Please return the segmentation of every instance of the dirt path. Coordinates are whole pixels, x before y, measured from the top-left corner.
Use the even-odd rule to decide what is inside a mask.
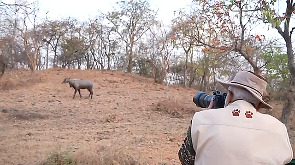
[[[0,164],[7,164],[24,165],[38,164],[44,161],[54,153],[61,153],[66,152],[70,155],[80,164],[179,164],[177,153],[183,139],[193,111],[198,109],[191,100],[196,91],[177,87],[170,88],[167,95],[165,86],[153,83],[151,79],[143,78],[136,75],[119,72],[110,72],[71,70],[49,70],[36,72],[33,77],[26,71],[14,73],[8,73],[3,76],[2,86],[10,89],[1,92],[0,101]],[[60,84],[65,77],[89,79],[95,81],[94,96],[92,100],[88,99],[88,94],[87,90],[82,90],[82,100],[77,96],[72,100],[73,90],[66,84]]]

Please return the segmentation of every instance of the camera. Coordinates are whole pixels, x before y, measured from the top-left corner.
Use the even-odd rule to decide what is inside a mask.
[[[223,108],[225,104],[225,100],[227,95],[227,93],[222,93],[219,91],[215,91],[217,90],[213,91],[213,95],[208,94],[202,91],[197,92],[195,96],[193,97],[193,101],[196,105],[197,106],[203,108],[207,108],[209,105],[212,99],[213,99],[213,105],[212,109],[221,108]]]

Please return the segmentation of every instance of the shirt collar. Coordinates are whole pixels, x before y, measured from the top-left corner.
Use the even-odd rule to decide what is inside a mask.
[[[233,102],[228,105],[227,107],[238,106],[239,107],[243,107],[240,109],[246,109],[250,110],[251,108],[251,110],[255,109],[255,111],[256,111],[255,107],[250,103],[244,100],[237,100]]]

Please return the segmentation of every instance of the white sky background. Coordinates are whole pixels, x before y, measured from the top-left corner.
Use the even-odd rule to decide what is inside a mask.
[[[49,19],[54,20],[66,18],[70,17],[75,18],[80,21],[86,21],[99,15],[99,11],[106,13],[112,11],[114,7],[117,7],[116,2],[121,0],[37,0],[39,4],[40,10],[39,17],[46,19],[46,12]],[[161,21],[166,25],[170,25],[171,21],[174,17],[174,12],[180,9],[187,8],[185,9],[189,10],[189,6],[192,2],[192,0],[148,0],[152,9],[158,12],[157,19]],[[261,25],[254,30],[257,31],[257,34],[262,34],[269,38],[277,38],[282,39],[282,38],[275,29],[271,28],[268,23],[268,25]],[[277,0],[276,6],[277,5],[280,7],[279,12],[281,13],[285,12],[286,4],[285,0]],[[7,3],[11,3],[16,0],[0,0]],[[295,21],[294,19],[291,22],[293,26],[290,27],[295,27]],[[36,1],[34,0],[27,0],[30,1]]]
[[[76,18],[80,21],[88,20],[89,18],[93,18],[99,15],[98,11],[105,13],[113,10],[113,7],[115,7],[118,0],[39,0],[40,11],[44,16],[48,10],[48,18],[53,19],[72,17]],[[153,10],[158,11],[158,19],[162,21],[166,24],[169,24],[174,15],[174,11],[185,7],[193,1],[191,0],[149,0],[150,5]]]
[[[80,21],[86,21],[90,18],[93,18],[99,15],[98,11],[105,13],[113,10],[114,7],[116,7],[116,2],[120,0],[39,0],[40,13],[44,19],[46,16],[46,11],[48,18],[53,20],[71,17],[79,20]],[[189,10],[189,6],[192,2],[192,0],[148,0],[152,9],[158,12],[157,18],[165,24],[165,25],[169,25],[174,17],[174,11],[185,8]],[[281,38],[281,37],[276,30],[272,28],[268,26],[259,27],[256,33],[263,34],[269,37],[271,36],[277,38],[277,37]],[[285,4],[286,4],[285,0],[278,0],[276,4],[278,4],[280,8],[279,12],[281,13],[285,12]],[[294,23],[293,21],[290,22]]]

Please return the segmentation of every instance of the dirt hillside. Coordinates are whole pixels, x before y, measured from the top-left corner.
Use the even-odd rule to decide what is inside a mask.
[[[111,72],[72,70],[53,69],[44,71],[36,71],[32,76],[29,71],[21,70],[7,72],[0,80],[0,165],[30,165],[41,164],[56,153],[64,153],[70,156],[79,164],[147,164],[164,165],[179,164],[177,153],[185,135],[189,123],[195,111],[201,110],[193,104],[192,98],[197,91],[180,87],[168,87],[164,85],[156,84],[150,79],[133,74],[118,72]],[[68,84],[61,84],[65,77],[88,79],[95,83],[93,99],[88,99],[88,90],[81,90],[82,100],[77,93],[76,99],[72,99],[74,91]]]
[[[198,109],[191,100],[196,91],[179,87],[169,87],[168,93],[165,85],[154,84],[152,80],[132,74],[125,74],[121,72],[112,72],[69,70],[58,70],[36,71],[32,76],[29,71],[22,70],[20,71],[8,72],[1,78],[0,115],[0,164],[28,165],[41,163],[53,154],[66,152],[81,164],[136,164],[178,164],[177,152],[183,139],[193,111]],[[66,77],[88,79],[94,81],[94,95],[92,100],[88,98],[89,91],[81,90],[82,100],[77,93],[76,98],[72,99],[74,91],[69,85],[61,83]]]

